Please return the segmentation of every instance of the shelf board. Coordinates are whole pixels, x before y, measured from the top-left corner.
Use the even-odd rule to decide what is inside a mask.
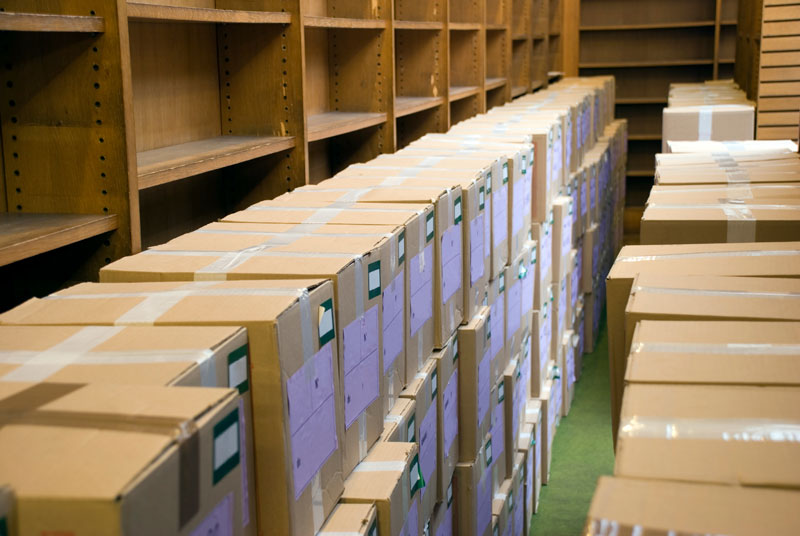
[[[550,71],[547,73],[548,79],[550,82],[554,82],[558,80],[564,76],[564,73],[560,71]]]
[[[139,152],[137,156],[138,177],[139,189],[145,189],[250,160],[290,149],[295,146],[295,137],[221,136],[213,138],[201,140]]]
[[[651,178],[655,176],[655,170],[633,170],[629,169],[626,173],[627,176],[632,177],[641,177],[645,178],[649,177]]]
[[[405,116],[436,107],[445,102],[444,97],[417,97],[399,96],[395,98],[395,117],[401,117]]]
[[[735,64],[735,59],[733,58],[720,58],[718,61],[718,63],[723,64]]]
[[[549,37],[560,37],[561,34],[560,31],[550,31],[548,34]]]
[[[481,29],[481,24],[479,23],[449,22],[449,30],[467,30],[472,31]]]
[[[216,23],[250,23],[273,24],[289,24],[291,20],[291,14],[282,12],[246,11],[222,9],[175,6],[127,2],[128,19],[133,20],[158,21]]]
[[[512,98],[515,98],[525,94],[528,92],[528,87],[524,86],[515,86],[517,87],[512,87],[511,94]]]
[[[396,20],[392,23],[395,29],[406,30],[442,30],[444,27],[444,23],[437,21],[414,21]]]
[[[591,69],[606,68],[626,68],[649,67],[691,66],[700,65],[712,65],[714,60],[708,59],[687,59],[685,60],[664,60],[642,61],[603,62],[580,63],[579,68]]]
[[[526,34],[517,34],[512,36],[512,40],[515,41],[524,41],[529,39],[529,36]]]
[[[117,215],[44,214],[26,213],[4,213],[0,214],[0,267],[107,232],[112,231],[118,227]]]
[[[671,23],[667,22],[656,23],[634,24],[606,25],[599,25],[581,26],[579,31],[609,31],[632,30],[670,29],[705,27],[712,27],[716,24],[714,20],[705,20],[703,21],[675,22]]]
[[[545,81],[541,80],[533,80],[531,84],[531,91],[535,91],[545,86]]]
[[[636,141],[659,141],[662,139],[661,134],[629,134],[628,139]]]
[[[334,111],[313,115],[308,117],[307,122],[308,126],[307,131],[307,137],[309,142],[313,142],[348,133],[384,123],[386,122],[387,117],[387,113],[351,112],[342,112]]]
[[[493,23],[488,23],[486,24],[485,25],[485,29],[491,31],[503,31],[507,29],[507,25],[503,24]]]
[[[535,34],[531,37],[535,40],[540,40],[538,41],[544,40],[548,37],[547,36],[546,34]]]
[[[499,88],[505,86],[507,82],[507,78],[503,77],[496,77],[492,78],[486,78],[484,86],[485,90],[488,91]]]
[[[449,93],[449,101],[452,102],[466,98],[480,93],[480,87],[476,86],[451,86]]]
[[[736,26],[738,23],[739,22],[735,19],[731,19],[729,20],[724,20],[719,23],[723,26]]]
[[[50,32],[92,32],[101,33],[105,31],[104,18],[97,16],[85,16],[54,14],[45,14],[14,12],[0,12],[0,31]]]
[[[326,28],[361,29],[385,29],[388,23],[382,19],[360,19],[333,17],[304,16],[303,21],[305,27]]]
[[[620,97],[615,100],[615,104],[662,104],[666,105],[668,103],[668,99],[665,97],[644,97],[624,98]]]

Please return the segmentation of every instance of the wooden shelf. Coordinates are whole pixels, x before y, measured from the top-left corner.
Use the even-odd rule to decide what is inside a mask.
[[[98,16],[84,16],[53,14],[45,14],[10,12],[0,12],[0,31],[43,32],[92,32],[101,33],[105,31],[105,23],[103,18]]]
[[[581,26],[580,31],[588,32],[589,31],[617,31],[640,30],[663,29],[693,28],[715,26],[715,20],[705,20],[703,21],[675,22],[669,22],[642,24],[599,25],[595,26]]]
[[[116,215],[39,214],[27,213],[5,213],[0,213],[0,266],[3,266],[116,229],[119,223]]]
[[[624,98],[620,97],[615,100],[615,104],[662,104],[666,105],[669,100],[665,97],[646,97]]]
[[[161,21],[218,23],[249,23],[272,24],[288,24],[292,21],[290,13],[278,12],[246,11],[206,8],[185,7],[129,2],[127,6],[128,18],[132,20]]]
[[[486,91],[496,89],[505,86],[507,83],[507,78],[503,77],[496,77],[494,78],[486,78],[484,87]]]
[[[444,23],[436,21],[413,21],[395,20],[393,23],[394,29],[399,30],[442,30],[444,27]]]
[[[632,177],[651,177],[651,178],[655,176],[655,170],[633,170],[629,169],[626,173],[627,176]]]
[[[512,87],[511,94],[512,98],[515,98],[525,94],[528,92],[528,88],[524,86],[519,86],[517,87]]]
[[[385,29],[387,26],[387,21],[380,19],[360,19],[331,17],[309,16],[303,16],[303,23],[305,27],[324,28],[361,29]]]
[[[629,134],[628,139],[635,141],[659,141],[662,139],[661,134]]]
[[[308,116],[307,137],[309,142],[313,142],[348,133],[384,123],[387,121],[387,113],[329,112]]]
[[[449,93],[449,101],[452,102],[466,98],[480,93],[480,88],[477,86],[451,86]]]
[[[545,34],[535,34],[531,37],[535,40],[542,41],[540,40],[545,40],[547,37],[547,35]]]
[[[395,98],[395,117],[401,117],[405,116],[436,107],[445,102],[444,97],[413,97],[399,96]]]
[[[481,29],[481,24],[477,23],[449,22],[449,30],[470,31],[475,31]]]
[[[719,23],[723,26],[735,26],[739,23],[738,22],[736,19],[732,19],[730,20],[724,20]]]
[[[487,31],[505,31],[507,28],[506,24],[488,23],[484,25]]]
[[[512,36],[512,40],[515,41],[523,41],[528,40],[529,36],[526,34],[517,34]]]
[[[733,58],[720,58],[718,61],[718,63],[723,64],[735,64],[735,59]]]
[[[541,80],[533,80],[531,86],[531,91],[535,91],[545,86],[545,81]]]
[[[260,137],[238,136],[222,136],[214,138],[197,141],[140,152],[137,155],[138,177],[139,189],[145,189],[217,169],[290,149],[295,146],[295,137]]]
[[[583,63],[579,64],[579,68],[584,69],[622,68],[655,67],[687,66],[704,65],[712,65],[714,60],[698,59],[688,59],[686,60],[663,60],[641,61],[604,62]]]

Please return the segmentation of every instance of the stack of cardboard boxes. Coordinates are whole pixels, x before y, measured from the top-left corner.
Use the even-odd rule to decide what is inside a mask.
[[[608,277],[608,316],[613,428],[616,441],[615,477],[601,480],[589,516],[587,534],[610,534],[609,530],[654,534],[667,532],[692,533],[793,534],[797,531],[800,477],[796,469],[800,390],[800,246],[794,197],[800,181],[796,148],[791,142],[675,143],[677,153],[657,156],[660,171],[667,168],[682,185],[657,183],[642,222],[643,245],[623,247]],[[676,517],[665,515],[664,503],[677,507],[702,496],[705,509],[687,509]],[[651,209],[663,204],[674,205],[669,216],[654,217]],[[706,180],[706,175],[735,175],[736,181]],[[767,180],[771,167],[779,168],[780,180]],[[740,512],[742,503],[761,506]],[[655,501],[659,508],[644,508],[645,501]]]
[[[102,269],[99,283],[85,283],[28,302],[0,316],[0,476],[0,516],[15,533],[189,534],[291,534],[339,533],[387,536],[525,534],[548,471],[556,425],[569,408],[584,351],[596,338],[604,274],[620,243],[627,124],[613,120],[614,78],[571,79],[455,126],[450,133],[427,135],[399,152],[349,167],[332,178],[255,205]]]

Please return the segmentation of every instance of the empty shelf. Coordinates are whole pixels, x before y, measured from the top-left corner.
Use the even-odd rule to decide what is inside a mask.
[[[137,158],[139,188],[144,189],[246,161],[293,148],[295,144],[295,137],[220,136],[215,138],[201,140],[139,152]]]
[[[362,29],[381,29],[386,28],[387,22],[381,19],[360,19],[333,17],[304,16],[303,18],[304,26],[308,27],[325,28]]]
[[[104,18],[97,16],[87,16],[9,12],[0,12],[0,30],[5,31],[50,32],[105,32]]]
[[[625,68],[648,67],[692,66],[697,65],[709,65],[713,64],[713,60],[707,59],[688,59],[684,60],[644,60],[632,61],[610,62],[601,62],[583,63],[579,64],[579,68]]]
[[[327,112],[320,114],[313,115],[307,118],[308,141],[312,142],[352,132],[380,124],[385,123],[387,117],[386,113],[350,112]]]
[[[480,88],[477,86],[451,86],[449,93],[449,101],[451,102],[463,99],[480,93]]]
[[[486,78],[485,83],[485,90],[487,91],[499,88],[505,86],[508,80],[504,77],[495,77],[493,78]]]
[[[444,97],[413,97],[399,96],[395,98],[395,116],[400,117],[412,114],[429,109],[434,108],[444,102]]]
[[[499,31],[506,30],[508,27],[504,24],[491,23],[487,23],[486,26],[486,30],[493,31]]]
[[[607,31],[630,30],[670,29],[687,28],[714,26],[715,20],[708,20],[706,21],[671,22],[632,24],[608,25],[586,26],[580,27],[580,31]]]
[[[448,27],[452,30],[479,30],[481,26],[479,23],[452,22],[450,22]]]
[[[0,267],[17,261],[117,229],[117,215],[40,214],[29,213],[0,213]]]
[[[512,98],[514,98],[522,95],[528,92],[528,88],[524,86],[520,86],[516,87],[512,87],[512,91],[511,92]]]
[[[127,5],[129,19],[136,20],[163,21],[225,23],[270,23],[287,24],[291,22],[291,17],[289,13],[277,12],[248,11],[161,5],[130,2]]]
[[[444,28],[444,24],[442,22],[432,21],[415,21],[395,20],[393,24],[395,29],[408,30],[440,30]]]

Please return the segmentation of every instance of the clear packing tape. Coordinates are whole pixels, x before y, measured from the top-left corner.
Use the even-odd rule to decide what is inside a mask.
[[[757,442],[800,443],[800,421],[791,421],[772,419],[708,418],[689,418],[632,416],[622,421],[618,435],[619,439],[632,438],[679,440],[711,440],[731,442]]]
[[[679,253],[671,253],[652,255],[644,255],[625,257],[619,257],[616,262],[646,262],[664,260],[699,259],[751,257],[767,257],[771,258],[792,257],[796,257],[800,256],[800,250],[742,250],[740,251],[730,251]]]
[[[715,355],[764,355],[787,356],[800,356],[800,344],[747,343],[692,343],[670,342],[634,342],[630,351],[635,354],[646,353],[692,354]]]
[[[658,294],[677,295],[700,297],[725,297],[748,298],[770,298],[793,299],[800,299],[800,293],[788,292],[749,291],[739,290],[688,289],[661,287],[653,287],[635,286],[632,290],[632,294],[639,292],[645,292]]]

